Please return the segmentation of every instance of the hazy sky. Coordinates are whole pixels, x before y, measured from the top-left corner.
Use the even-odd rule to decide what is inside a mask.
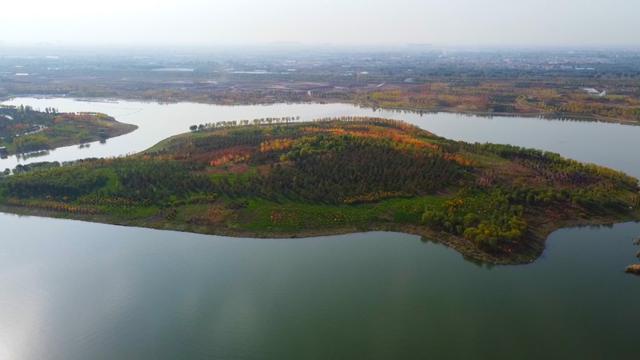
[[[0,42],[23,44],[46,42],[61,44],[96,44],[201,45],[285,42],[355,44],[431,43],[441,45],[517,45],[522,46],[561,45],[582,46],[589,45],[640,46],[640,0],[313,0],[26,0],[4,0],[0,6]]]

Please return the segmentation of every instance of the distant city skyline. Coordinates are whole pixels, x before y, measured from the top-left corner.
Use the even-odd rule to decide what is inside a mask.
[[[96,45],[201,46],[286,43],[350,45],[432,44],[438,46],[510,46],[527,47],[550,46],[592,47],[603,46],[640,47],[640,22],[636,20],[640,11],[640,3],[628,0],[589,1],[567,0],[521,0],[517,1],[495,0],[450,0],[446,1],[424,0],[352,0],[348,2],[335,0],[274,0],[270,1],[248,0],[219,1],[189,0],[176,1],[164,0],[112,0],[108,2],[85,0],[22,0],[3,3],[3,18],[0,24],[0,45],[33,45],[45,43],[57,45]]]

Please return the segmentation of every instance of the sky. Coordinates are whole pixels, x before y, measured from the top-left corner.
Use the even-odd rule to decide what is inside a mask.
[[[286,43],[352,45],[367,45],[418,44],[477,46],[640,46],[640,0],[313,0],[15,0],[4,0],[0,6],[0,44],[27,45],[47,43],[61,45],[196,45],[232,45]]]

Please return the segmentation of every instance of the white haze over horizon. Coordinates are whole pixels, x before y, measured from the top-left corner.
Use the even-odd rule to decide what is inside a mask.
[[[112,0],[5,0],[0,6],[0,45],[35,45],[39,44],[108,46],[113,45],[155,46],[174,45],[196,46],[254,44],[268,44],[282,42],[309,44],[361,45],[420,44],[478,46],[640,46],[640,1],[634,0],[351,0]]]

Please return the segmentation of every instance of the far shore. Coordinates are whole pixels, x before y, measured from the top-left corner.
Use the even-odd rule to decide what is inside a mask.
[[[410,112],[420,114],[434,114],[441,113],[465,115],[489,118],[498,117],[535,118],[553,120],[558,120],[611,123],[636,126],[640,125],[639,121],[628,120],[594,115],[586,116],[581,114],[563,113],[528,112],[528,113],[472,111],[445,107],[426,109],[391,107],[377,107],[367,104],[356,102],[345,101],[344,99],[330,99],[282,102],[278,101],[248,102],[203,101],[198,98],[185,97],[184,99],[165,99],[141,97],[111,97],[65,96],[46,94],[20,94],[0,98],[0,102],[5,102],[17,98],[27,98],[31,97],[35,98],[54,99],[58,98],[65,99],[71,99],[79,101],[104,102],[133,101],[145,103],[168,104],[174,104],[187,103],[224,106],[240,106],[263,105],[292,104],[338,104],[351,105],[363,108],[378,110],[405,112]]]

